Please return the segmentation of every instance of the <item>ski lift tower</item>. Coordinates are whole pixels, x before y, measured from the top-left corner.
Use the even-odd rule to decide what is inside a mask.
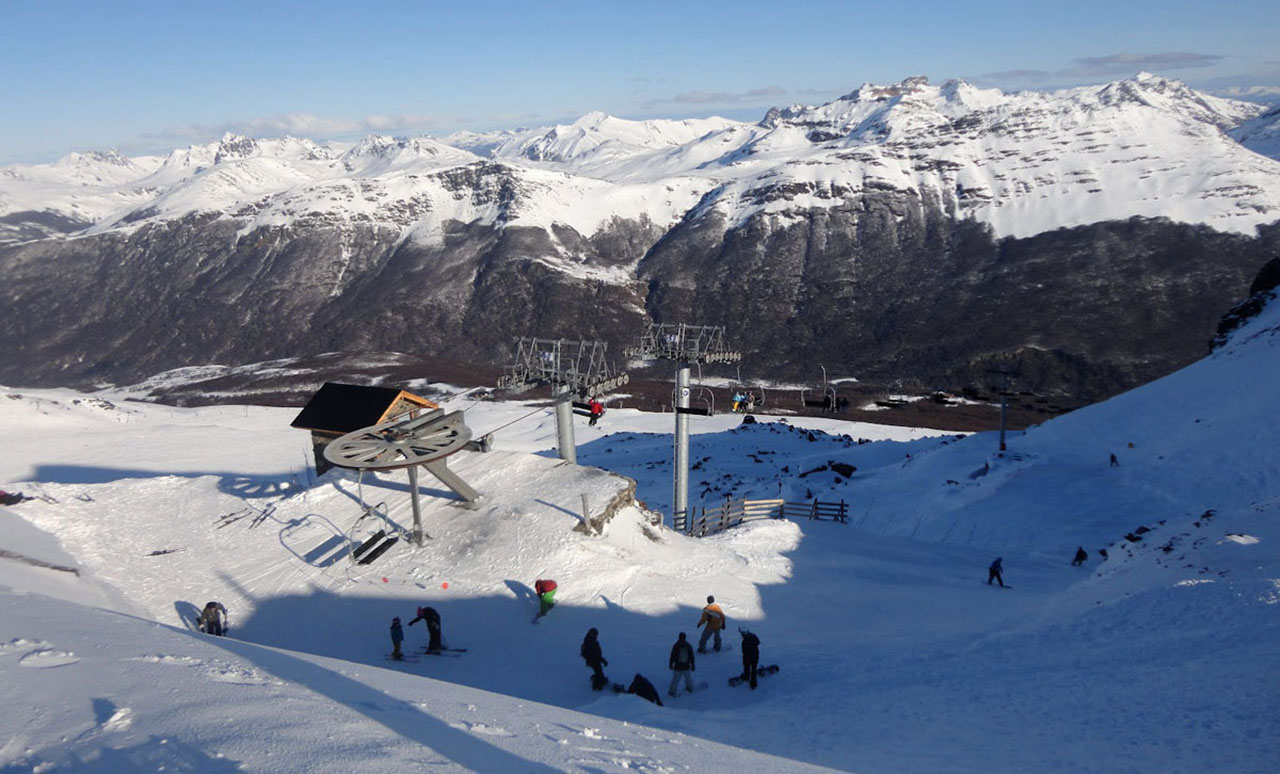
[[[521,337],[517,345],[516,364],[507,368],[508,373],[498,378],[498,387],[518,393],[542,385],[552,385],[554,397],[559,457],[576,465],[576,449],[572,420],[574,396],[593,397],[609,392],[629,382],[629,375],[613,373],[606,359],[607,344],[600,342],[581,342]]]
[[[658,324],[650,323],[642,335],[639,345],[625,350],[627,357],[673,360],[677,362],[673,480],[673,495],[672,518],[673,528],[682,532],[688,528],[688,518],[689,414],[709,414],[710,410],[702,408],[690,408],[690,363],[729,363],[741,360],[741,352],[728,350],[725,341],[725,328],[721,326],[695,326],[683,324]]]
[[[1000,416],[999,447],[1000,452],[1006,451],[1006,420],[1008,397],[1011,393],[1009,384],[1011,376],[1018,376],[1019,372],[1010,365],[1000,364],[988,369],[988,373],[999,375],[1002,381],[999,390],[1001,398]]]

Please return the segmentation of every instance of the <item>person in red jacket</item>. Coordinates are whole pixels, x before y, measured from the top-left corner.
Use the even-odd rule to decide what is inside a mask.
[[[540,603],[539,617],[546,615],[555,604],[554,598],[557,587],[556,581],[549,579],[539,579],[535,581],[535,593],[538,595]]]
[[[597,398],[592,398],[589,402],[590,417],[589,426],[595,426],[604,413],[604,406]]]

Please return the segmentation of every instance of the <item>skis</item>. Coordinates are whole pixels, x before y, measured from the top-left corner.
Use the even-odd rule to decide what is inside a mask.
[[[983,585],[990,585],[995,588],[1012,589],[1013,587],[1009,585],[1000,585],[989,583]]]
[[[757,668],[756,675],[757,679],[778,672],[780,668],[777,664]],[[729,678],[728,684],[732,687],[734,687],[748,681],[740,675]]]
[[[424,649],[418,652],[423,655],[456,657],[460,657],[468,649],[450,648],[444,648],[436,650]]]
[[[416,655],[408,654],[404,654],[399,658],[395,658],[390,652],[383,655],[387,661],[395,662],[418,663],[419,659]]]

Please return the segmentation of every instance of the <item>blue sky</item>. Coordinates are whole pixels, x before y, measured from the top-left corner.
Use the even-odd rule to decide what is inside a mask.
[[[348,139],[370,133],[432,134],[566,122],[595,109],[626,118],[722,116],[755,121],[771,106],[830,101],[865,82],[890,83],[918,74],[939,82],[955,77],[1008,90],[1052,88],[1116,80],[1145,69],[1215,93],[1280,98],[1280,3],[1271,0],[1056,2],[816,2],[812,1],[564,2],[287,2],[225,0],[217,3],[0,0],[0,163],[52,161],[70,151],[115,148],[127,153],[158,152],[215,139],[228,130],[262,137],[291,134],[319,139]]]

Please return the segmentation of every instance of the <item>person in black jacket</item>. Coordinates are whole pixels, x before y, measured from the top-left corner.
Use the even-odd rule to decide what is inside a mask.
[[[664,706],[654,685],[640,674],[636,673],[632,682],[627,691],[627,693],[639,696],[659,706]]]
[[[740,628],[743,670],[742,679],[748,681],[752,689],[757,688],[757,673],[759,657],[759,649],[760,641],[758,637],[748,629]]]
[[[437,611],[432,607],[418,607],[417,612],[417,617],[411,620],[408,625],[411,626],[419,620],[425,621],[429,634],[428,652],[437,652],[443,649],[441,619]]]
[[[1004,587],[1002,576],[1003,569],[1002,564],[1002,558],[998,557],[989,567],[989,577],[987,583],[989,585],[994,581],[998,582],[1001,587]]]
[[[678,681],[683,676],[687,692],[692,693],[694,689],[691,675],[695,668],[694,651],[692,645],[686,640],[686,633],[681,632],[672,648],[669,660],[669,667],[672,671],[673,675],[668,694],[673,698],[677,696]]]
[[[602,666],[607,666],[609,662],[603,657],[601,647],[598,641],[598,630],[593,627],[587,633],[580,648],[580,654],[588,666],[593,670],[592,683],[593,690],[601,690],[609,683],[602,670]]]

